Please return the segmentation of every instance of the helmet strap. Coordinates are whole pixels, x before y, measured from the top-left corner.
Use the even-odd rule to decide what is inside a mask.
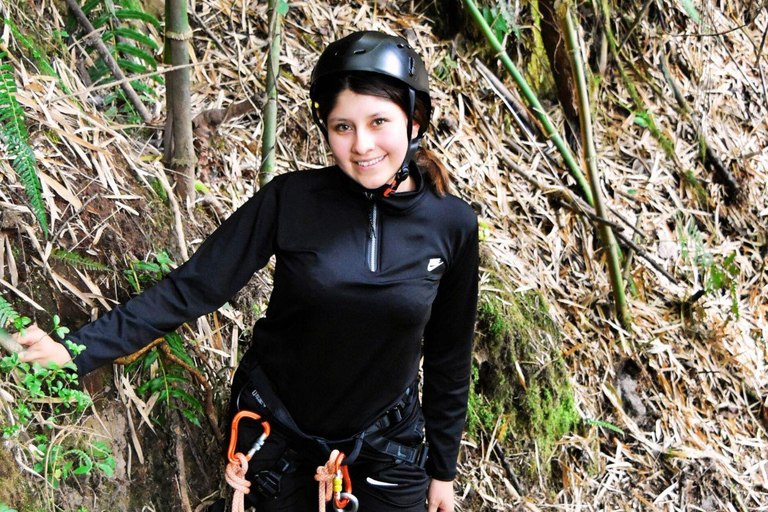
[[[396,173],[393,180],[383,193],[383,197],[388,197],[391,193],[396,191],[400,184],[406,180],[409,174],[409,166],[418,147],[422,136],[412,137],[413,121],[416,95],[415,90],[411,87],[408,88],[409,98],[407,126],[408,149],[399,170]]]

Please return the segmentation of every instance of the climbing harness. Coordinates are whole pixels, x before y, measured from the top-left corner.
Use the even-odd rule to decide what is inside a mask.
[[[333,450],[330,455],[328,460],[324,466],[318,466],[315,478],[319,484],[319,495],[318,500],[319,508],[319,512],[325,512],[326,508],[326,503],[333,498],[333,504],[335,512],[357,512],[358,508],[358,501],[352,492],[352,486],[350,477],[348,471],[348,466],[342,465],[345,455],[337,450]],[[349,509],[345,508],[350,505]]]
[[[389,455],[398,461],[411,463],[424,468],[428,453],[428,444],[424,442],[417,446],[407,446],[390,439],[384,434],[411,416],[418,401],[416,383],[409,387],[397,401],[366,429],[346,439],[330,440],[304,433],[296,424],[285,406],[275,392],[267,375],[257,361],[251,361],[243,368],[248,372],[251,386],[244,386],[237,398],[237,406],[240,410],[233,420],[232,439],[228,456],[234,472],[238,463],[243,467],[243,462],[234,451],[237,423],[241,415],[260,421],[264,426],[264,434],[255,442],[250,455],[256,452],[269,434],[269,424],[263,418],[276,422],[276,427],[281,435],[288,435],[295,442],[317,447],[330,455],[327,464],[318,467],[315,477],[319,484],[319,512],[325,512],[327,502],[333,500],[333,507],[336,512],[357,512],[358,500],[353,494],[348,468],[357,458],[364,444],[383,454]],[[295,454],[289,447],[272,469],[259,472],[251,478],[259,493],[267,497],[276,497],[280,491],[280,485],[283,475],[293,470]],[[350,443],[352,447],[346,455],[331,447]],[[414,422],[414,431],[421,431],[424,423]],[[227,481],[237,489],[228,476]],[[232,512],[241,512],[234,508]],[[250,411],[255,409],[259,414]]]
[[[244,495],[249,493],[251,484],[245,477],[248,467],[248,463],[254,454],[261,449],[271,430],[269,423],[263,420],[259,414],[245,410],[237,413],[232,421],[230,442],[227,455],[229,462],[226,469],[226,480],[229,485],[233,487],[234,493],[232,507],[232,512],[244,512]],[[263,428],[263,433],[259,436],[245,455],[239,452],[235,453],[237,441],[238,426],[241,418],[247,418],[252,419],[261,423]]]

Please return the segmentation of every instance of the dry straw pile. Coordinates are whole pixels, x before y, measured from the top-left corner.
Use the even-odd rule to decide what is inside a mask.
[[[492,275],[504,274],[516,292],[537,290],[549,303],[549,313],[561,331],[561,351],[584,425],[558,442],[550,460],[539,460],[537,449],[521,452],[495,450],[495,431],[466,441],[461,462],[459,505],[462,510],[768,510],[768,418],[766,229],[768,222],[765,44],[768,15],[763,8],[737,9],[734,2],[645,2],[665,23],[642,16],[621,51],[624,65],[675,157],[666,155],[611,61],[593,85],[594,124],[603,189],[615,223],[673,277],[673,282],[635,254],[625,271],[636,287],[630,296],[631,333],[615,322],[606,267],[593,224],[557,201],[564,187],[570,186],[552,146],[531,126],[525,131],[474,60],[479,55],[492,70],[501,70],[464,35],[451,42],[433,37],[430,20],[406,3],[291,2],[284,24],[277,136],[277,166],[280,171],[328,165],[329,159],[307,109],[309,75],[322,46],[355,29],[404,33],[424,57],[432,74],[435,109],[427,143],[451,169],[458,195],[477,206],[486,228],[482,244],[494,262],[482,270],[482,286],[492,292]],[[69,59],[51,59],[58,78],[41,74],[8,29],[1,38],[10,53],[38,164],[52,237],[42,238],[8,159],[0,158],[0,289],[7,300],[20,300],[29,311],[49,309],[64,296],[83,317],[112,307],[127,286],[111,273],[80,269],[64,272],[50,258],[55,249],[74,250],[120,270],[161,247],[178,256],[180,241],[194,249],[211,226],[210,218],[232,211],[254,192],[260,159],[261,118],[257,113],[225,123],[214,136],[198,140],[199,174],[212,193],[199,203],[218,205],[215,211],[199,208],[184,217],[183,233],[174,226],[172,215],[154,219],[147,207],[152,181],[164,179],[157,146],[163,104],[151,104],[159,124],[148,128],[117,125],[95,107],[106,90],[88,90],[76,68],[83,56],[77,43],[69,49]],[[263,95],[267,44],[266,3],[199,0],[194,3],[193,107],[195,114]],[[235,364],[239,333],[248,327],[251,314],[228,309],[204,319],[186,333],[197,342],[196,362],[210,374]],[[46,32],[64,29],[63,14],[48,0],[25,5],[0,5],[1,15]],[[700,135],[739,182],[739,196],[731,201],[701,157]],[[148,409],[118,368],[120,396],[144,415]],[[538,472],[521,487],[509,471],[531,462]],[[665,64],[693,115],[684,115],[663,70]],[[681,177],[685,172],[703,186],[707,196],[703,203]],[[558,481],[544,477],[555,460]],[[141,418],[133,409],[131,428],[140,429]],[[255,285],[263,291],[269,280],[266,272]],[[513,165],[539,186],[512,172]],[[549,112],[561,124],[558,106]],[[524,69],[526,51],[516,58]],[[636,5],[625,27],[643,6]],[[23,279],[34,274],[36,288]],[[600,62],[598,41],[592,51]]]

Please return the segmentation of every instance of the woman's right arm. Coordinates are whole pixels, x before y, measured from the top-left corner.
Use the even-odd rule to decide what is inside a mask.
[[[67,340],[87,348],[72,359],[81,376],[120,357],[137,351],[153,340],[171,332],[184,323],[215,310],[227,301],[248,282],[254,272],[266,265],[273,253],[276,233],[279,185],[285,180],[279,176],[266,185],[211,234],[186,263],[177,268],[156,285],[75,332],[67,336]],[[62,356],[60,349],[49,344],[50,338],[40,340],[44,345],[33,339],[28,329],[26,339],[30,339],[26,356],[45,364],[37,358],[51,356],[51,360]]]

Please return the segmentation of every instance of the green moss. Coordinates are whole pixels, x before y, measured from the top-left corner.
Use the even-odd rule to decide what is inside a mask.
[[[498,431],[498,439],[516,443],[515,450],[533,451],[533,442],[538,448],[540,460],[546,461],[552,453],[556,442],[580,423],[565,365],[560,354],[559,331],[549,315],[547,305],[540,294],[530,291],[523,293],[488,292],[482,295],[479,308],[478,325],[479,337],[476,347],[477,363],[473,371],[473,384],[470,396],[468,432],[476,437],[481,427],[491,433],[501,417],[502,428]],[[537,469],[533,462],[527,469],[533,473]]]
[[[36,500],[29,486],[28,481],[20,471],[18,465],[14,459],[10,450],[2,449],[0,452],[0,504],[4,503],[8,504],[21,511],[31,510],[35,510],[41,507],[39,500]]]
[[[538,0],[531,0],[529,2],[534,23],[534,28],[532,32],[532,42],[530,53],[526,67],[526,80],[536,92],[539,97],[555,97],[556,93],[554,81],[551,70],[550,64],[541,34],[541,27],[542,19]]]

